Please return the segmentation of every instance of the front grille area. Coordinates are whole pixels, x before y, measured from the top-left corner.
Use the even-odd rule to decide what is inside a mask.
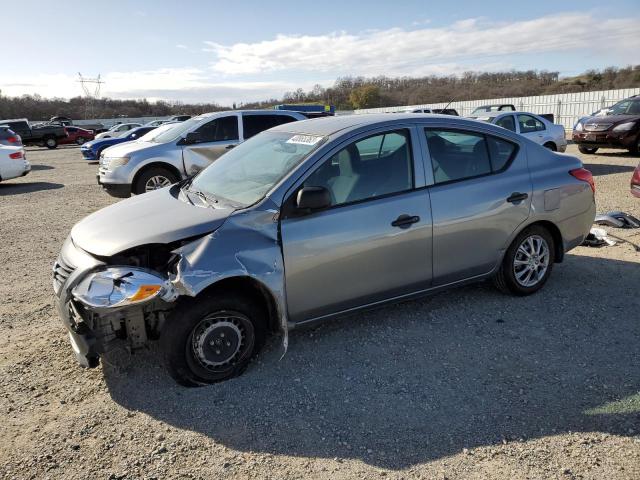
[[[584,129],[587,131],[604,131],[608,130],[611,126],[613,124],[609,123],[588,123],[584,125]]]
[[[54,290],[57,296],[59,294],[60,290],[70,276],[76,268],[67,261],[60,255],[55,263],[53,267],[53,276]]]

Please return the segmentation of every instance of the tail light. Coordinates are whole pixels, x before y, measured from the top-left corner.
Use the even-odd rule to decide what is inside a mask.
[[[7,141],[10,143],[18,143],[20,142],[19,138],[15,136],[12,136],[7,139]]]
[[[569,171],[569,173],[575,178],[581,181],[588,182],[594,194],[596,190],[595,184],[592,173],[588,170],[584,168],[580,168]]]
[[[21,152],[13,152],[15,153],[10,153],[9,156],[12,159],[16,159],[16,160],[24,158],[23,157],[23,153]]]

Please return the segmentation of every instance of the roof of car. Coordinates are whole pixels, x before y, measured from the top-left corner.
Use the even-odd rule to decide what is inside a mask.
[[[373,114],[354,114],[350,115],[325,117],[294,122],[289,123],[272,128],[271,131],[277,131],[313,135],[326,136],[334,134],[340,131],[353,129],[364,126],[387,123],[402,123],[406,121],[412,123],[419,121],[422,123],[428,123],[441,122],[466,124],[470,126],[477,125],[476,121],[462,117],[438,114],[428,114],[422,115],[414,113],[400,113],[393,115],[386,113],[375,113]]]
[[[532,115],[543,118],[540,114],[532,113],[533,112],[519,111],[506,111],[502,111],[481,112],[479,113],[473,118],[486,117],[494,117],[506,114],[521,114]]]

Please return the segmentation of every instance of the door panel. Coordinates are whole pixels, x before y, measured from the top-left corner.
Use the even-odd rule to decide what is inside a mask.
[[[428,192],[426,188],[415,190],[415,161],[413,152],[418,149],[418,158],[422,159],[414,129],[400,128],[395,130],[364,134],[329,156],[295,188],[287,201],[281,227],[289,316],[294,321],[300,321],[341,311],[428,288],[431,282],[431,218]],[[294,203],[300,186],[326,188],[331,199],[331,206],[323,210],[309,213],[296,211]]]
[[[219,117],[196,129],[196,132],[202,135],[202,140],[197,143],[190,145],[183,145],[183,155],[184,169],[187,176],[193,175],[204,169],[214,161],[232,148],[240,143],[238,132],[239,132],[239,119],[238,115],[233,115],[226,117]]]
[[[489,151],[492,173],[472,178],[457,177],[457,181],[449,181],[429,187],[433,220],[433,282],[436,286],[488,273],[496,266],[511,235],[529,215],[532,187],[524,148],[519,149],[509,164],[499,158],[502,152],[492,142],[484,152],[477,144],[467,151],[456,152],[462,159],[467,155],[480,156],[483,166]],[[432,164],[441,163],[447,169],[441,148],[428,141]],[[527,199],[514,203],[506,200],[515,192],[528,194]],[[476,132],[467,132],[473,135],[468,138],[478,138]],[[469,142],[462,142],[464,150]],[[444,177],[436,174],[436,179]],[[474,171],[467,167],[465,171]],[[449,168],[449,172],[456,170]]]
[[[338,312],[347,309],[428,288],[431,283],[431,220],[428,191],[422,189],[331,209],[306,216],[282,220],[281,227],[289,316],[293,322]],[[404,214],[421,217],[419,221],[406,228],[391,226],[392,222]]]

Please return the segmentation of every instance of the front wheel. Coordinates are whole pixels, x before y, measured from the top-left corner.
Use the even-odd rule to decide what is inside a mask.
[[[175,174],[169,170],[163,167],[150,167],[141,173],[133,186],[133,194],[140,194],[166,187],[175,183],[180,179]]]
[[[264,312],[249,299],[232,293],[227,293],[186,300],[171,316],[166,323],[160,338],[160,348],[165,366],[173,379],[182,386],[193,387],[224,381],[239,375],[245,370],[254,354],[258,352],[264,341],[266,320]]]
[[[76,140],[76,144],[79,145],[81,145],[85,143],[86,141],[87,140],[83,137],[78,137]]]
[[[550,276],[554,261],[555,244],[552,236],[548,230],[542,226],[534,225],[526,229],[517,236],[505,254],[502,264],[494,278],[494,282],[501,291],[520,296],[530,295],[542,288]]]
[[[555,143],[551,142],[548,142],[543,145],[543,146],[548,149],[554,152],[558,151],[556,146]]]
[[[588,147],[583,145],[579,145],[578,148],[581,153],[586,154],[594,154],[597,152],[598,148],[599,147]]]

